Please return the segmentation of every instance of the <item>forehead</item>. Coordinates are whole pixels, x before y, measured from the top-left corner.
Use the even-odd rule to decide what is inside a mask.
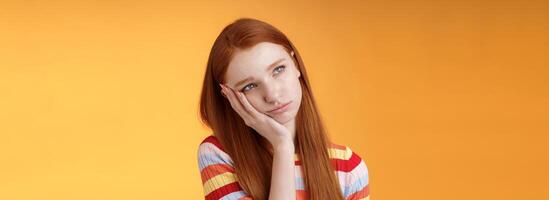
[[[281,58],[287,58],[288,54],[283,46],[276,44],[268,42],[261,42],[247,49],[242,49],[238,50],[234,53],[233,57],[228,66],[225,77],[228,83],[235,82],[248,76],[258,75],[264,72],[270,64]]]

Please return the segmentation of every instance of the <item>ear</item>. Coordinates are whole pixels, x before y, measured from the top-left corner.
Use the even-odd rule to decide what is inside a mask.
[[[291,51],[291,56],[294,56],[295,55],[294,51]]]

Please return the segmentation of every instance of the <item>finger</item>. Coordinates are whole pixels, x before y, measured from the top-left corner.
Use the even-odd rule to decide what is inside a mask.
[[[223,97],[227,98],[227,97],[224,90],[223,85],[222,87],[220,83],[221,90],[220,91],[223,96]]]
[[[221,87],[223,87],[222,91],[225,97],[226,97],[230,104],[232,108],[240,114],[240,110],[241,110],[238,106],[234,96],[235,95],[231,95],[229,89],[224,86]]]
[[[231,89],[230,87],[226,86],[223,85],[224,91],[226,96],[234,110],[245,120],[249,120],[251,117],[251,115],[245,111],[242,105],[234,93]]]
[[[231,90],[235,95],[236,99],[237,97],[242,106],[243,110],[244,110],[253,117],[255,118],[259,117],[259,115],[260,113],[250,104],[245,95],[241,92],[231,89]]]
[[[226,94],[229,98],[232,103],[234,103],[236,109],[240,110],[241,111],[245,111],[245,110],[236,93],[236,91],[228,86],[224,85]]]
[[[242,92],[236,91],[237,96],[240,100],[242,103],[244,108],[252,117],[257,118],[262,114],[256,109],[250,103],[247,99],[245,95]]]

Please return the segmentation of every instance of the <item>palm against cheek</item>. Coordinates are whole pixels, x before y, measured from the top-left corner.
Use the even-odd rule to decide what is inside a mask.
[[[232,108],[241,116],[247,125],[253,128],[272,143],[277,144],[285,139],[289,136],[289,131],[283,125],[279,123],[269,116],[264,114],[260,112],[251,105],[244,94],[233,89],[227,86],[221,85],[224,96],[228,99],[230,103]]]
[[[247,122],[249,122],[255,119],[257,120],[261,120],[266,118],[270,118],[271,117],[264,114],[259,111],[249,103],[246,96],[241,92],[237,91],[234,89],[224,85],[221,86],[226,88],[224,89],[226,90],[222,90],[223,95],[227,98],[231,105],[231,107]]]

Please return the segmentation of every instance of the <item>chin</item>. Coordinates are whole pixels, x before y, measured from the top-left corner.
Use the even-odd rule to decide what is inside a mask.
[[[271,117],[281,124],[285,124],[289,122],[294,119],[295,119],[296,115],[295,111],[294,110],[290,110],[288,111],[277,115],[271,116],[269,117]]]
[[[277,114],[266,114],[277,121],[278,122],[282,124],[285,124],[296,118],[297,112],[296,107],[294,103],[292,103],[291,107],[285,112]],[[297,108],[299,108],[298,106]]]

